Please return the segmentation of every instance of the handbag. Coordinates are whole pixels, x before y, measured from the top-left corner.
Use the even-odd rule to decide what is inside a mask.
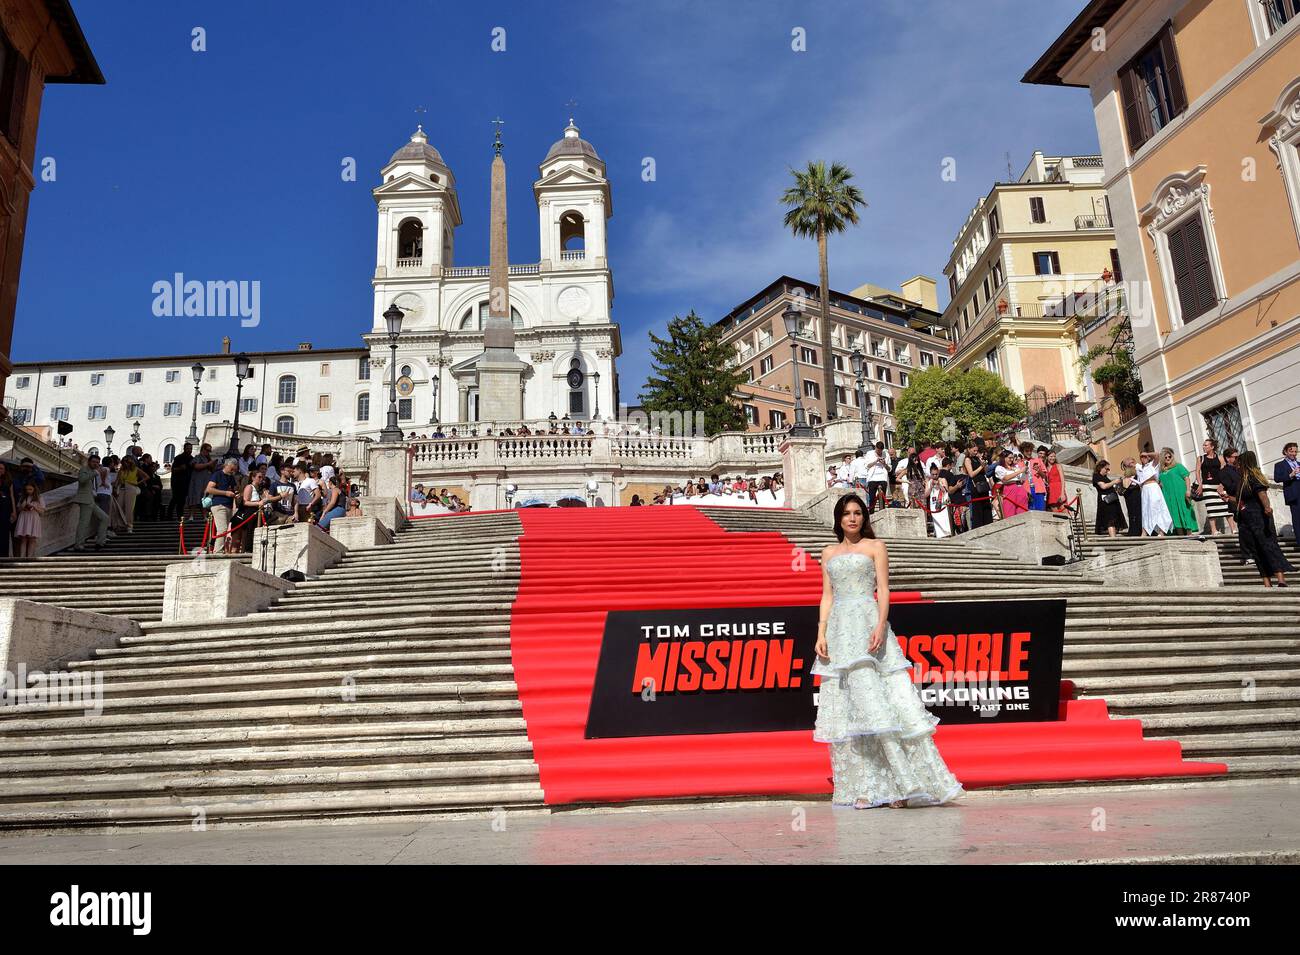
[[[1102,492],[1100,496],[1100,501],[1104,504],[1110,505],[1118,503],[1119,499],[1118,494],[1113,489]]]
[[[201,498],[200,504],[203,509],[211,509],[213,502],[213,497],[209,495],[206,495]]]

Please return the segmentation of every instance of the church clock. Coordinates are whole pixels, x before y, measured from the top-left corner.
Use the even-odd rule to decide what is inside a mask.
[[[425,311],[424,299],[418,294],[410,292],[404,292],[394,298],[392,304],[402,310],[404,323],[416,324],[422,319]]]

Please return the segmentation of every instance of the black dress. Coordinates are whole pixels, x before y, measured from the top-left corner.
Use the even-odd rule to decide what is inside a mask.
[[[969,524],[971,528],[982,527],[992,523],[993,519],[991,499],[991,491],[985,467],[982,462],[975,470],[975,474],[971,479],[971,486],[973,492],[969,510]]]
[[[1272,524],[1264,512],[1264,508],[1257,495],[1266,488],[1248,474],[1245,478],[1241,490],[1240,508],[1238,512],[1238,525],[1239,543],[1243,550],[1253,555],[1258,571],[1262,577],[1272,577],[1281,572],[1294,572],[1294,568],[1282,553]]]
[[[1101,484],[1110,481],[1095,473],[1092,477],[1092,483],[1098,495],[1096,511],[1095,534],[1105,536],[1112,527],[1119,531],[1125,530],[1127,526],[1119,500],[1117,487],[1102,489]],[[1112,498],[1108,503],[1104,498],[1109,494]]]
[[[1127,511],[1128,529],[1128,536],[1141,536],[1143,524],[1142,517],[1142,497],[1141,486],[1134,480],[1124,489],[1123,494]]]
[[[13,505],[12,485],[0,487],[0,557],[11,557],[11,545],[12,533],[16,517]]]

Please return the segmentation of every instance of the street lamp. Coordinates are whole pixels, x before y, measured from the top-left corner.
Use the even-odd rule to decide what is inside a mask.
[[[199,443],[199,438],[197,432],[197,414],[200,392],[200,384],[202,380],[205,368],[199,361],[192,366],[192,371],[195,390],[195,399],[190,433],[187,439],[191,444],[197,447]]]
[[[594,419],[599,419],[599,389],[600,373],[594,370],[592,375],[594,384]]]
[[[504,489],[507,509],[512,509],[512,501],[517,491],[517,485],[510,483],[505,485]]]
[[[866,373],[869,369],[865,362],[865,356],[856,346],[850,356],[853,372],[856,378],[856,391],[861,420],[861,433],[858,454],[865,455],[871,446],[874,432],[874,419],[869,397],[866,388],[867,377]]]
[[[807,421],[804,407],[801,398],[801,386],[798,367],[798,342],[799,322],[802,312],[791,303],[782,314],[787,334],[790,339],[793,359],[794,391],[794,422],[787,433],[793,436],[812,436],[812,430]]]
[[[233,457],[238,457],[240,452],[238,441],[239,416],[242,392],[242,383],[249,374],[250,360],[245,353],[240,353],[235,360],[237,383],[237,394],[234,417],[228,454]]]
[[[104,434],[106,442],[106,458],[112,455],[111,445],[116,432],[111,425],[105,429]]]
[[[439,421],[439,410],[438,406],[440,379],[440,372],[435,365],[435,375],[432,381],[432,394],[433,408],[429,424],[437,424]]]
[[[382,315],[386,323],[391,352],[390,391],[390,402],[387,417],[387,422],[380,435],[381,441],[385,443],[400,443],[404,437],[398,422],[398,415],[396,385],[397,369],[397,345],[400,334],[403,316],[401,309],[394,304]]]
[[[133,446],[138,446],[140,439],[140,423],[138,420],[134,422],[133,431],[131,437]]]
[[[589,506],[594,506],[597,493],[599,489],[599,483],[594,479],[590,479],[586,485],[587,494]]]

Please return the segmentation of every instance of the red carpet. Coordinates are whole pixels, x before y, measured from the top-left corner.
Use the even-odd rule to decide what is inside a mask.
[[[512,656],[523,709],[547,804],[677,797],[827,793],[831,790],[827,745],[813,742],[810,731],[586,739],[584,734],[607,610],[817,604],[821,595],[821,570],[812,554],[801,560],[796,547],[780,533],[729,533],[692,507],[521,509],[521,581],[511,623]],[[943,725],[935,740],[952,771],[968,789],[1017,783],[1225,773],[1223,764],[1183,762],[1179,743],[1143,740],[1139,719],[1109,719],[1103,702],[1062,700],[1062,722],[1047,723]],[[894,592],[894,603],[919,599],[916,593]]]

